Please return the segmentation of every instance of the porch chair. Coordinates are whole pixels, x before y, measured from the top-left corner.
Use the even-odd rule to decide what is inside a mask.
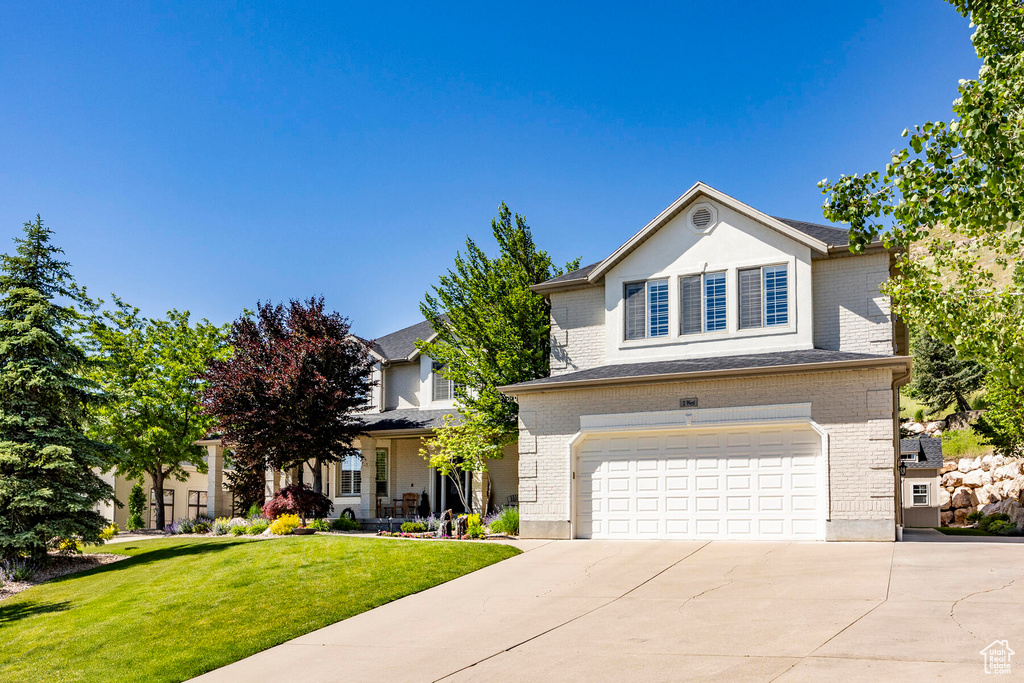
[[[406,517],[414,517],[415,515],[418,504],[419,495],[414,492],[408,492],[403,494],[403,499],[402,497],[404,511]]]
[[[394,513],[395,507],[390,499],[377,498],[377,518],[381,519],[390,516]]]

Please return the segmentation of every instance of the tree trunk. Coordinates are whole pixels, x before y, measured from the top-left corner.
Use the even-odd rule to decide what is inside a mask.
[[[157,530],[163,530],[167,523],[165,519],[164,496],[164,484],[165,476],[163,470],[158,468],[155,472],[149,472],[153,482],[153,500],[155,516],[155,526]]]
[[[322,462],[319,457],[314,459],[312,470],[313,472],[313,478],[312,487],[315,492],[321,494],[323,493],[323,473]]]
[[[966,412],[971,410],[970,406],[966,399],[961,392],[957,391],[958,392],[954,392],[955,400],[959,412]]]

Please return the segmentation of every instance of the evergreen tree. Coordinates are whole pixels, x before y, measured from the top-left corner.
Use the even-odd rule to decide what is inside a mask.
[[[44,560],[47,548],[63,540],[74,539],[96,543],[106,522],[96,509],[100,502],[112,500],[112,488],[98,476],[112,465],[113,449],[87,437],[84,431],[88,407],[97,397],[85,377],[89,360],[74,338],[85,320],[79,309],[89,303],[70,275],[69,264],[59,258],[63,251],[51,243],[52,232],[37,215],[36,221],[24,224],[24,236],[16,239],[16,253],[0,255],[0,558],[9,559],[24,555]]]
[[[985,378],[985,370],[981,364],[973,360],[959,358],[954,347],[937,339],[927,332],[923,332],[916,341],[914,348],[914,379],[912,385],[914,396],[926,404],[933,413],[943,410],[952,403],[956,404],[957,410],[961,412],[971,410],[967,399],[971,393],[981,388]]]
[[[567,263],[564,270],[554,265],[547,252],[538,250],[525,217],[511,212],[503,202],[490,226],[499,248],[498,257],[491,259],[469,238],[466,243],[466,254],[457,253],[454,268],[440,277],[433,294],[427,293],[420,309],[438,335],[431,341],[418,343],[418,348],[442,367],[443,374],[454,382],[460,411],[482,421],[484,426],[497,431],[504,442],[513,441],[517,435],[518,405],[513,399],[500,393],[498,387],[548,376],[550,347],[550,304],[543,296],[532,291],[531,286],[577,268],[579,260]]]

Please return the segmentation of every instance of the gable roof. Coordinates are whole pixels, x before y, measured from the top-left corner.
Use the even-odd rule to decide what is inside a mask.
[[[382,360],[391,361],[413,361],[419,354],[416,344],[417,340],[430,341],[437,335],[427,320],[418,323],[381,337],[374,341],[372,349]]]
[[[684,211],[688,206],[702,197],[710,198],[758,222],[787,236],[821,254],[827,254],[830,250],[847,248],[849,244],[849,233],[846,228],[791,219],[769,216],[699,181],[625,243],[605,259],[535,285],[531,289],[538,292],[596,284],[604,274],[671,220]]]
[[[941,438],[925,437],[918,438],[906,438],[900,440],[900,448],[901,456],[905,453],[914,453],[918,456],[916,460],[902,461],[911,469],[941,468],[943,464],[942,442]]]
[[[711,199],[785,235],[819,253],[827,254],[829,244],[786,223],[763,213],[752,207],[701,182],[697,182],[643,228],[590,271],[587,276],[588,282],[594,282],[621,261],[654,234],[699,198],[704,197]]]

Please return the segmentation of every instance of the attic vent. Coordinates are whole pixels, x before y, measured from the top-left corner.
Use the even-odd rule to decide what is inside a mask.
[[[713,220],[712,212],[707,208],[702,207],[696,210],[692,215],[691,219],[693,226],[699,229],[702,229],[710,225]]]

